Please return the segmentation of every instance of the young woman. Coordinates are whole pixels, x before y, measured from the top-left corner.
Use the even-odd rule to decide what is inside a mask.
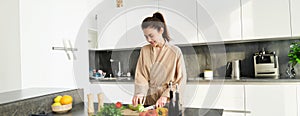
[[[146,40],[149,44],[142,47],[140,53],[136,68],[135,79],[135,89],[134,96],[131,103],[135,106],[138,104],[151,105],[156,105],[156,107],[163,107],[167,102],[169,98],[169,94],[170,90],[168,85],[171,81],[173,85],[171,90],[176,91],[176,83],[180,89],[186,81],[186,71],[183,56],[180,48],[169,43],[171,39],[169,36],[165,21],[161,13],[155,12],[152,17],[148,17],[144,19],[141,26]]]

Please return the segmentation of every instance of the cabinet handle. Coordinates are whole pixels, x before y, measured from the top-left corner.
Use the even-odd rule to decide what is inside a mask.
[[[251,111],[247,111],[239,110],[223,110],[223,112],[227,112],[238,113],[249,113],[250,115]]]
[[[68,59],[71,60],[71,59],[70,55],[68,51],[71,51],[73,56],[73,60],[76,60],[76,56],[74,52],[74,51],[78,51],[78,49],[77,48],[73,48],[71,43],[69,39],[68,41],[69,47],[69,49],[65,40],[63,40],[63,43],[64,47],[52,47],[52,50],[64,50],[67,55]]]

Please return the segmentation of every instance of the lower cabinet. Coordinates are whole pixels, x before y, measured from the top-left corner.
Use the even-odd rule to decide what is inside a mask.
[[[297,88],[297,95],[298,109],[298,116],[300,116],[300,85],[298,85]]]
[[[97,94],[99,93],[103,93],[104,95],[104,103],[115,103],[119,101],[123,103],[124,104],[130,104],[132,103],[132,99],[134,90],[134,85],[132,84],[125,84],[119,83],[115,83],[113,84],[91,84],[90,87],[89,93],[92,93],[94,96],[94,102],[98,102]]]
[[[209,108],[224,109],[224,111],[223,116],[244,116],[244,85],[187,85],[183,96],[184,100],[185,107],[204,108]]]
[[[297,86],[295,85],[245,85],[245,88],[246,110],[252,112],[249,114],[246,115],[248,116],[297,116],[297,91]]]
[[[197,84],[187,84],[182,95],[184,104],[184,107],[203,108],[224,109],[223,116],[300,116],[297,112],[300,112],[300,103],[296,103],[300,101],[300,85],[282,85],[284,84],[277,85],[255,84],[251,85],[247,84],[234,85],[210,84],[212,85],[207,84],[203,85]],[[114,103],[120,101],[126,104],[130,104],[133,96],[134,88],[134,84],[126,84],[118,83],[114,84],[91,84],[89,92],[94,94],[94,102],[97,102],[97,93],[104,93],[105,97],[104,103]]]

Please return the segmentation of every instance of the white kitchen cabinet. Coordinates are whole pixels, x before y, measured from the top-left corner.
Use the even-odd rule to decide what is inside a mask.
[[[99,33],[98,42],[98,49],[117,49],[130,48],[141,47],[147,43],[142,31],[141,26],[142,20],[147,17],[152,16],[153,13],[157,11],[157,1],[142,1],[135,0],[131,1],[124,1],[124,6],[120,8],[116,8],[116,6],[115,5],[111,6],[112,5],[114,1],[109,2],[105,1],[100,5],[98,9],[100,9],[98,15],[99,13],[98,28]],[[108,8],[114,10],[112,12],[108,12],[104,10]],[[100,7],[103,6],[104,8]]]
[[[254,39],[268,38],[283,37],[290,37],[291,32],[290,27],[289,3],[289,0],[241,0],[242,2],[242,23],[243,37],[241,37],[245,40]]]
[[[1,0],[0,3],[0,12],[1,16],[0,25],[1,25],[0,30],[0,54],[1,52],[0,58],[1,56],[0,65],[0,93],[15,90],[21,89],[22,84],[21,73],[21,60],[20,53],[21,55],[20,36],[20,23],[19,25],[20,19],[20,10],[19,5],[20,1],[18,0]]]
[[[115,19],[112,19],[111,22],[106,22],[110,25],[106,25],[102,31],[100,33],[99,31],[98,42],[98,48],[101,49],[115,49],[122,48],[123,45],[122,44],[118,44],[120,43],[120,39],[126,37],[126,14],[121,14],[120,16],[116,16]]]
[[[224,1],[216,0],[197,0],[198,4],[197,5],[197,15],[198,27],[199,35],[198,33],[200,43],[213,42],[232,41],[237,40],[241,40],[241,15],[240,4],[240,0],[228,0]]]
[[[71,88],[76,88],[76,76],[79,76],[73,74],[73,69],[75,65],[73,63],[73,54],[70,51],[69,54],[72,60],[68,60],[67,54],[62,50],[52,50],[52,47],[63,47],[63,39],[69,40],[73,47],[75,46],[78,32],[79,31],[83,21],[86,17],[85,6],[86,1],[82,0],[73,1],[71,0],[58,1],[48,0],[39,1],[25,0],[21,0],[20,3],[20,11],[21,55],[22,88],[41,87]],[[75,51],[75,56],[77,56],[77,60],[74,60],[74,62],[79,61],[83,61],[80,56],[80,53],[84,52],[87,53],[87,48],[83,49],[78,46],[87,46],[87,36],[79,39],[83,40],[83,38],[85,42],[79,43],[82,45],[76,46],[79,51]],[[88,60],[85,59],[86,66],[88,64]],[[85,66],[86,70],[89,68]],[[84,53],[85,57],[88,57]],[[85,72],[83,69],[81,72]]]
[[[199,42],[197,36],[197,25],[196,4],[196,0],[179,0],[175,2],[174,0],[159,0],[158,3],[158,11],[162,13],[164,16],[169,32],[170,36],[172,40],[171,42],[175,44],[188,44],[197,43]]]
[[[291,19],[292,23],[291,21],[292,27],[292,33],[293,37],[299,37],[300,35],[300,12],[299,14],[300,8],[300,0],[290,0],[291,4]]]
[[[134,1],[130,1],[126,2],[127,11],[126,14],[126,33],[124,37],[122,37],[118,43],[117,42],[118,46],[122,46],[122,48],[130,48],[141,47],[147,44],[148,43],[145,38],[141,27],[142,22],[146,17],[150,17],[154,14],[153,13],[157,11],[157,1],[153,0],[154,1],[146,1],[132,0]]]
[[[297,102],[298,108],[298,116],[300,116],[300,85],[298,85],[297,88],[297,101],[298,103]]]
[[[245,85],[245,90],[246,96],[245,94],[246,102],[246,110],[252,112],[249,114],[246,115],[248,116],[296,116],[297,114],[297,108],[296,85]]]
[[[184,98],[184,105],[185,107],[206,108],[217,108],[227,110],[231,110],[240,111],[243,113],[228,112],[224,112],[224,116],[229,115],[235,115],[239,116],[244,115],[243,110],[244,112],[244,85],[217,85],[211,84],[213,85],[187,85],[185,91],[183,98]]]
[[[93,11],[90,11],[94,13],[89,15],[97,14],[97,26],[98,34],[97,45],[97,49],[101,50],[106,49],[115,49],[121,47],[116,45],[119,41],[121,37],[125,37],[126,31],[126,6],[117,8],[115,1],[109,0],[104,0],[104,1],[99,4],[99,5],[95,7]]]
[[[106,17],[105,19],[101,19],[101,15],[112,14],[111,12],[105,12],[99,13],[99,19],[98,28],[99,32],[98,43],[98,49],[115,49],[130,48],[141,47],[147,43],[143,34],[143,32],[140,26],[144,18],[153,16],[151,15],[158,11],[164,15],[170,35],[172,39],[171,43],[180,44],[198,43],[196,23],[196,0],[182,1],[178,1],[183,3],[175,2],[171,0],[157,1],[142,1],[135,0],[133,1],[124,1],[123,11],[118,14],[114,16],[107,16],[111,17],[110,20]],[[188,7],[182,7],[182,4],[184,4]],[[98,8],[101,9],[107,9],[105,8]]]
[[[90,12],[86,20],[87,20],[88,36],[88,38],[89,48],[93,49],[97,49],[97,45],[98,45],[97,41],[98,37],[98,15],[96,11],[97,10],[92,10],[94,11]]]
[[[116,83],[114,84],[91,84],[89,85],[90,91],[94,96],[94,102],[98,102],[97,95],[99,93],[103,93],[105,97],[104,100],[105,103],[115,103],[119,101],[123,103],[124,104],[131,104],[132,102],[132,98],[134,94],[134,84],[128,84]]]

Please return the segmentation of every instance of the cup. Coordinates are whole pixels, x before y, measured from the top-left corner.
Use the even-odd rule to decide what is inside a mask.
[[[204,70],[204,79],[207,80],[212,80],[213,78],[213,71],[209,69],[205,69],[207,70]]]

